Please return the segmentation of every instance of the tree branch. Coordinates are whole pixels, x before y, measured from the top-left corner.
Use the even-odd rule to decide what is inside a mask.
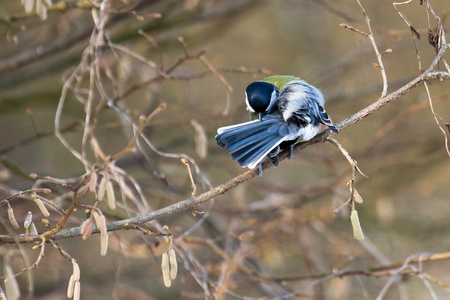
[[[202,194],[188,199],[182,200],[176,203],[146,214],[140,215],[135,217],[107,223],[107,231],[113,231],[125,229],[132,229],[131,226],[142,224],[153,220],[158,219],[182,212],[211,199],[226,192],[240,184],[249,180],[257,175],[259,171],[258,168],[249,170]],[[447,43],[441,50],[428,70],[412,80],[399,89],[384,97],[379,98],[377,101],[337,124],[338,129],[341,131],[377,111],[381,108],[396,100],[424,82],[432,80],[446,80],[450,79],[450,72],[434,71],[433,70],[449,45]],[[40,240],[38,236],[34,237],[26,236],[15,237],[4,235],[0,235],[0,244],[28,243]],[[311,145],[321,142],[325,142],[326,138],[332,134],[329,130],[325,130],[309,141],[297,144],[294,149],[294,153]],[[53,235],[51,239],[55,240],[73,237],[80,235],[80,227],[73,227],[75,228],[64,229]],[[289,151],[284,151],[280,153],[280,160],[287,159]],[[271,167],[270,162],[266,161],[263,164],[263,170]],[[98,229],[94,228],[93,233],[99,233]]]

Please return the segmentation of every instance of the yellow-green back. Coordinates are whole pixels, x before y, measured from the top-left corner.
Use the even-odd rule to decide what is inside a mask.
[[[265,81],[274,85],[280,90],[288,83],[292,81],[303,81],[301,78],[293,76],[287,75],[277,75],[275,76],[270,76],[263,79],[263,81]]]

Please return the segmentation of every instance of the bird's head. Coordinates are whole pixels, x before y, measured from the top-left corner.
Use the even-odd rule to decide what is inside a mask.
[[[249,85],[246,89],[246,102],[247,108],[250,112],[255,113],[270,113],[273,109],[278,96],[279,91],[277,87],[273,84],[263,81],[255,81]]]

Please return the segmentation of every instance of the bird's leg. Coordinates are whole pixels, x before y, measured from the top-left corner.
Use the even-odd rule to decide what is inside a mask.
[[[260,111],[259,116],[259,120],[261,123],[262,119],[262,114]]]
[[[295,158],[294,155],[294,147],[295,143],[291,143],[293,144],[290,144],[289,149],[289,159],[291,159]]]
[[[261,178],[262,178],[262,160],[259,164],[259,172],[258,177]]]

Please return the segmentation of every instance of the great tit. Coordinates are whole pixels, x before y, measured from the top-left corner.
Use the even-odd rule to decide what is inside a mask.
[[[246,89],[246,104],[260,115],[260,119],[239,124],[219,128],[215,139],[219,146],[224,147],[241,166],[252,169],[262,161],[267,154],[274,165],[278,164],[278,153],[281,146],[290,148],[290,157],[293,157],[293,145],[299,141],[307,141],[314,137],[318,131],[319,122],[327,126],[334,132],[338,133],[338,129],[334,126],[324,108],[324,99],[322,93],[315,87],[301,80],[288,81],[288,82],[276,83],[265,82],[272,85],[270,93],[269,85],[259,84],[265,88],[264,92],[256,92],[257,97],[253,97],[254,89]],[[280,88],[277,99],[272,98],[273,92]],[[262,172],[260,167],[260,177]]]

